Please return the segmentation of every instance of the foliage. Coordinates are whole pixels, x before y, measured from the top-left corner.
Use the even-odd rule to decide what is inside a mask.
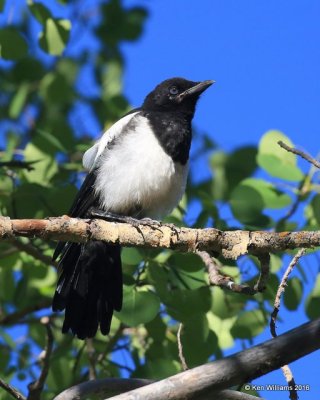
[[[123,41],[136,41],[142,33],[147,11],[139,7],[125,8],[119,0],[106,2],[92,1],[83,6],[81,1],[49,3],[29,1],[27,6],[18,3],[13,23],[1,25],[0,32],[1,149],[0,162],[23,161],[25,168],[15,168],[14,164],[0,167],[0,213],[14,218],[41,218],[65,214],[75,195],[81,175],[81,155],[98,131],[109,125],[130,108],[122,92],[123,57],[120,46]],[[203,264],[196,255],[157,250],[124,249],[122,254],[124,266],[124,309],[114,317],[110,337],[104,337],[99,334],[94,340],[97,376],[127,376],[158,379],[181,371],[177,342],[178,323],[183,322],[182,343],[187,364],[191,367],[222,356],[224,350],[232,347],[237,339],[250,342],[267,327],[281,271],[286,260],[284,255],[272,255],[272,273],[265,293],[251,298],[209,287]],[[211,178],[200,181],[192,179],[197,171],[192,170],[189,187],[180,207],[167,220],[178,225],[188,224],[195,227],[215,226],[220,229],[234,228],[287,230],[298,229],[320,229],[320,194],[313,195],[320,188],[314,183],[315,171],[303,172],[298,165],[296,156],[279,148],[275,142],[282,140],[290,145],[289,139],[279,131],[269,131],[261,139],[258,147],[244,147],[229,153],[217,149],[207,136],[195,138],[198,152],[194,152],[193,165],[197,165],[197,159],[208,155]],[[41,363],[37,357],[45,345],[45,330],[39,320],[41,315],[51,315],[55,343],[44,398],[50,398],[64,388],[88,378],[89,353],[84,351],[86,343],[61,333],[62,316],[51,312],[47,307],[55,289],[56,273],[49,261],[55,243],[22,239],[0,243],[0,317],[20,311],[24,314],[10,326],[0,326],[0,369],[2,378],[24,388],[37,377]],[[254,259],[248,258],[237,263],[223,260],[223,271],[239,282],[253,284],[260,271]],[[307,278],[301,269],[289,283],[284,300],[285,308],[294,311],[302,303]],[[305,303],[306,314],[311,318],[319,316],[320,283],[319,276]],[[45,309],[37,312],[28,312],[29,307],[34,310],[47,299]],[[30,243],[35,251],[30,254]]]

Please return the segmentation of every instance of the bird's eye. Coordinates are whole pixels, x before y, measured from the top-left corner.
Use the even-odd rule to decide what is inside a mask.
[[[169,88],[169,93],[172,95],[177,95],[179,92],[178,88],[175,86],[173,86]]]

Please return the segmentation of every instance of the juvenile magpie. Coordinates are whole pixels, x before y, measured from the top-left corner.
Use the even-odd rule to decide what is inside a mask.
[[[178,203],[184,193],[187,179],[189,151],[192,137],[191,124],[198,98],[214,81],[193,82],[182,78],[173,78],[164,81],[148,94],[141,107],[131,111],[109,128],[102,136],[83,156],[83,165],[88,173],[76,197],[69,213],[70,217],[91,218],[96,211],[141,219],[145,218],[160,219],[171,212]],[[90,241],[86,243],[58,243],[53,256],[54,261],[59,257],[59,268],[60,274],[52,305],[53,312],[65,310],[65,316],[62,333],[70,331],[80,339],[94,336],[100,326],[101,333],[105,335],[109,333],[113,311],[122,309],[122,277],[120,253],[120,246],[107,244],[101,241]]]

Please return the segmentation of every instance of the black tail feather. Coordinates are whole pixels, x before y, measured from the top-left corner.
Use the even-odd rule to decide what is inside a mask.
[[[61,272],[52,305],[53,311],[60,311],[65,309],[65,320],[63,326],[64,333],[70,330],[79,338],[93,337],[96,333],[100,324],[100,329],[103,334],[108,334],[110,330],[111,321],[114,309],[118,311],[122,308],[122,277],[120,253],[120,246],[114,245],[109,245],[100,241],[94,241],[84,244],[72,243],[67,245],[63,250],[59,265]]]

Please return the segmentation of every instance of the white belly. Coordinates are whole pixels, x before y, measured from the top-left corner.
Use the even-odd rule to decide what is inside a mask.
[[[178,163],[174,163],[170,156],[165,153],[155,136],[151,132],[150,127],[146,118],[140,117],[139,126],[139,131],[133,130],[123,135],[110,150],[105,151],[101,158],[95,189],[101,200],[101,206],[104,210],[122,214],[128,214],[135,208],[141,208],[141,217],[161,218],[170,213],[180,200],[185,190],[188,171],[188,164],[183,166]],[[143,120],[143,128],[140,127]]]

